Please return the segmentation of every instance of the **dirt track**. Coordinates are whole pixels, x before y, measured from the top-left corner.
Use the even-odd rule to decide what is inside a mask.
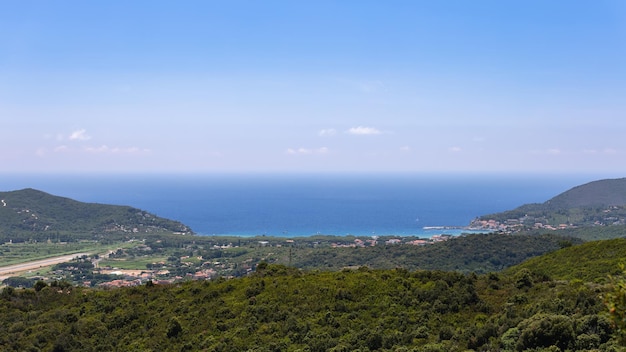
[[[55,257],[35,261],[12,265],[8,266],[0,267],[0,281],[6,279],[7,277],[14,276],[19,273],[31,270],[35,270],[41,267],[45,267],[54,265],[60,263],[66,262],[78,257],[85,255],[89,255],[89,253],[78,253],[74,254],[68,255],[63,256]]]

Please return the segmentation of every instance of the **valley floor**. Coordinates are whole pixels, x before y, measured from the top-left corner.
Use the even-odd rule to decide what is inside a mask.
[[[75,258],[90,255],[89,253],[78,253],[74,254],[50,258],[34,261],[12,265],[0,267],[0,281],[12,276],[25,272],[38,269],[44,267],[46,267],[65,262],[70,261]]]

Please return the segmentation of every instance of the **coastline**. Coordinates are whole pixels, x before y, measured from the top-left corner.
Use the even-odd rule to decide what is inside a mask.
[[[473,228],[461,226],[427,226],[422,228],[418,231],[414,231],[409,233],[403,232],[357,232],[341,233],[341,234],[329,232],[297,233],[282,232],[278,233],[269,232],[261,233],[255,233],[249,232],[245,233],[217,233],[209,234],[197,232],[196,235],[210,237],[238,237],[245,238],[264,237],[287,238],[301,238],[319,236],[344,237],[411,237],[431,239],[438,236],[450,236],[455,237],[468,234],[485,234],[493,232],[494,230]]]
[[[430,238],[435,235],[448,234],[457,236],[463,233],[480,233],[488,230],[476,230],[469,224],[479,216],[509,210],[524,204],[544,201],[578,183],[567,177],[542,176],[522,178],[518,175],[450,175],[438,177],[423,175],[241,175],[230,177],[222,175],[97,175],[93,177],[80,177],[76,175],[48,175],[10,176],[3,179],[4,189],[34,188],[48,193],[84,202],[132,206],[163,218],[179,221],[188,226],[198,235],[250,237],[258,236],[301,237],[320,235],[347,236],[382,236]]]

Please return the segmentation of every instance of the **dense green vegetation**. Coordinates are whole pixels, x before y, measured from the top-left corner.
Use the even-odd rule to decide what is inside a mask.
[[[334,272],[303,272],[283,266],[261,263],[254,275],[240,279],[194,282],[175,285],[148,285],[104,291],[67,286],[61,283],[37,283],[33,289],[5,289],[0,296],[0,343],[6,350],[83,351],[121,350],[152,351],[204,350],[209,351],[450,351],[476,350],[493,351],[519,351],[543,348],[554,350],[612,350],[616,342],[608,318],[600,314],[604,309],[600,296],[603,287],[576,282],[554,281],[526,270],[511,274],[489,274],[481,276],[439,271],[375,270],[364,268]]]
[[[477,274],[434,270],[376,270],[364,267],[334,271],[305,271],[277,264],[259,263],[253,275],[231,280],[193,281],[170,285],[155,285],[150,282],[138,287],[103,290],[74,287],[62,282],[31,282],[32,289],[6,288],[0,295],[0,344],[9,350],[97,351],[102,350],[178,351],[182,350],[229,351],[540,351],[618,351],[624,335],[613,327],[611,317],[603,301],[604,297],[620,297],[607,282],[607,273],[619,273],[618,261],[625,259],[626,239],[591,242],[578,245],[552,236],[498,235],[468,236],[424,247],[404,245],[386,246],[389,251],[406,248],[429,250],[439,247],[440,255],[449,255],[451,250],[484,248],[487,259],[490,251],[506,251],[505,243],[512,248],[524,247],[536,240],[548,239],[563,248],[500,273]],[[88,276],[91,265],[83,262],[60,265]],[[256,241],[244,239],[237,251],[247,251]],[[342,251],[368,251],[374,248],[336,248]],[[266,245],[258,248],[269,250],[283,249]],[[314,240],[318,246],[331,237]],[[566,275],[584,271],[584,276]]]
[[[464,236],[425,246],[397,245],[386,245],[367,248],[319,248],[315,250],[298,250],[291,264],[297,267],[309,269],[317,269],[338,270],[347,266],[367,266],[380,269],[401,267],[410,270],[421,269],[484,273],[498,271],[510,266],[518,264],[525,260],[581,241],[577,239],[553,235],[539,235],[535,236],[523,235],[479,234]]]
[[[0,192],[0,198],[3,202],[0,206],[0,242],[48,241],[65,242],[83,239],[117,240],[154,233],[181,232],[186,233],[191,231],[188,227],[178,222],[161,218],[141,210],[126,206],[118,206],[79,202],[71,199],[54,196],[31,188],[18,191],[6,192]]]
[[[622,346],[626,346],[626,264],[620,264],[621,275],[610,276],[610,290],[603,295],[604,302],[608,310],[611,321],[616,332],[617,339]]]
[[[555,209],[561,209],[578,208],[598,206],[607,206],[626,205],[626,178],[612,179],[600,180],[577,186],[551,199],[544,204],[544,208]]]
[[[568,236],[580,239],[584,241],[593,241],[607,239],[621,238],[626,237],[626,225],[613,225],[611,226],[606,226],[580,227],[554,231],[549,232],[551,233],[564,236]],[[535,233],[539,233],[536,230]]]
[[[590,282],[598,280],[602,282],[606,281],[609,275],[621,274],[620,265],[626,261],[626,238],[588,242],[581,245],[568,247],[548,254],[530,259],[516,267],[509,270],[513,272],[526,269],[536,273],[560,280],[581,280],[586,282]]]

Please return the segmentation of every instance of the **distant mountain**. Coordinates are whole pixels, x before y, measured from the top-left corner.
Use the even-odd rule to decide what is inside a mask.
[[[191,229],[179,222],[161,218],[147,212],[127,206],[108,205],[92,203],[85,203],[67,198],[52,195],[32,188],[8,192],[0,192],[0,240],[41,239],[62,237],[66,239],[104,237],[114,235],[139,235],[143,234],[171,232],[191,233]]]
[[[586,207],[626,206],[626,178],[610,179],[595,181],[575,187],[549,200],[541,205],[546,209],[566,209]]]
[[[470,226],[480,228],[486,228],[511,232],[516,232],[531,229],[547,229],[551,230],[572,228],[584,226],[626,225],[626,178],[595,181],[575,187],[552,198],[544,203],[526,204],[512,210],[499,213],[482,216],[473,221]],[[610,237],[615,237],[613,233]]]

